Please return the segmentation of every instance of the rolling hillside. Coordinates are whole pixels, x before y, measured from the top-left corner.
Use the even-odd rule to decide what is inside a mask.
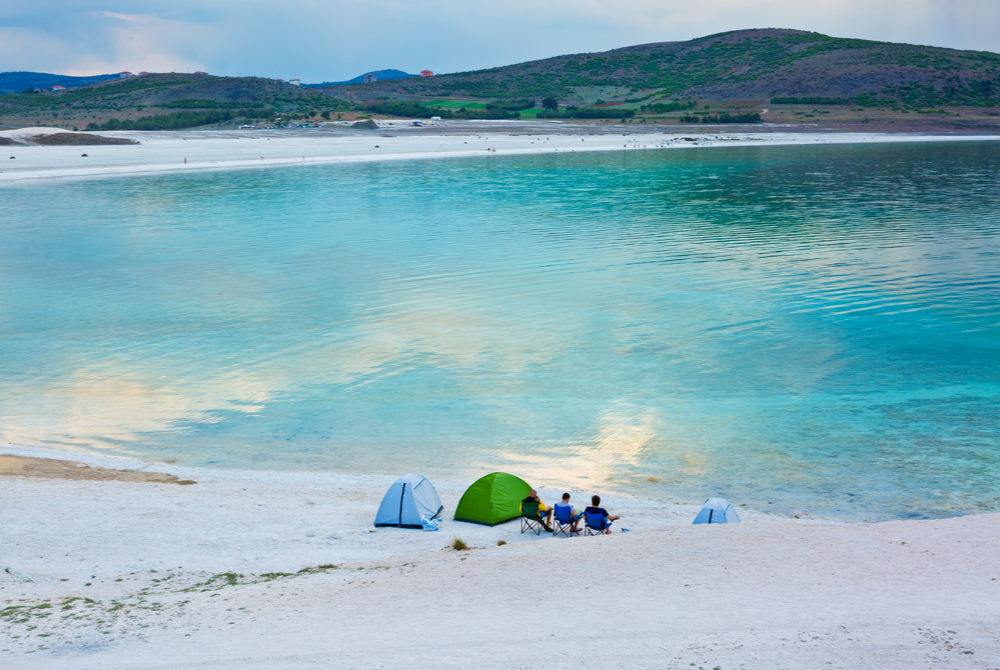
[[[111,79],[118,78],[118,74],[104,74],[89,76],[75,76],[23,71],[15,71],[11,72],[0,72],[0,93],[22,92],[27,89],[32,89],[36,88],[47,89],[57,85],[65,87],[77,87]]]
[[[50,124],[75,125],[82,129],[90,123],[101,124],[110,120],[129,121],[152,117],[172,117],[177,121],[173,125],[164,119],[157,126],[167,128],[218,123],[235,119],[269,119],[277,115],[310,116],[350,109],[351,105],[321,90],[307,89],[271,79],[248,77],[222,77],[200,74],[164,73],[109,80],[90,85],[57,92],[27,93],[0,95],[0,118],[6,122],[38,125],[37,120]]]
[[[460,119],[564,118],[664,123],[824,123],[828,125],[877,124],[943,124],[956,130],[1000,126],[1000,54],[831,37],[816,33],[783,29],[756,29],[723,33],[687,41],[645,44],[596,53],[573,54],[483,70],[425,77],[410,77],[316,88],[295,86],[273,79],[168,73],[109,80],[56,92],[0,94],[0,122],[12,125],[56,125],[68,128],[160,129],[292,119],[317,121],[377,114],[406,117],[435,116]]]
[[[765,102],[772,97],[825,98],[865,104],[899,104],[917,106],[967,105],[1000,105],[1000,54],[832,37],[817,33],[783,29],[755,29],[723,33],[682,42],[668,42],[638,45],[604,52],[567,55],[486,70],[340,87],[337,94],[356,100],[385,100],[435,96],[499,98],[552,96],[570,103],[592,104],[598,96],[608,100],[640,97],[711,100],[755,100]]]
[[[325,88],[325,87],[363,83],[365,76],[369,74],[375,75],[378,80],[389,80],[418,77],[419,75],[409,73],[395,69],[384,69],[372,71],[356,76],[349,80],[336,82],[327,82],[311,84],[302,84],[303,87],[310,88]]]

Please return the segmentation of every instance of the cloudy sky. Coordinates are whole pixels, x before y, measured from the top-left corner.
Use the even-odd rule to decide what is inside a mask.
[[[300,78],[308,82],[345,79],[369,70],[388,68],[453,72],[507,64],[567,53],[603,50],[640,43],[687,39],[727,30],[755,27],[785,27],[819,31],[827,34],[1000,52],[1000,0],[504,0],[100,0],[1,0],[0,5],[0,71],[23,70],[84,74],[122,71],[208,71],[214,74]]]

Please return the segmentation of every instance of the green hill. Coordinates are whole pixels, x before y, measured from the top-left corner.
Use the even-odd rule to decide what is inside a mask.
[[[812,32],[782,29],[755,29],[722,33],[688,41],[645,44],[596,53],[573,54],[491,69],[420,78],[338,87],[337,94],[355,100],[386,100],[417,97],[449,97],[514,98],[551,96],[572,104],[593,104],[597,98],[612,100],[643,98],[695,99],[711,101],[754,100],[765,102],[772,98],[816,98],[865,104],[899,104],[915,106],[968,105],[1000,105],[1000,54],[832,37]]]
[[[817,33],[783,29],[755,29],[722,33],[687,41],[645,44],[596,53],[572,54],[478,71],[333,86],[319,89],[299,87],[271,79],[171,73],[116,79],[62,91],[0,95],[0,121],[9,124],[154,129],[273,119],[328,119],[350,111],[405,116],[441,116],[445,118],[533,118],[628,119],[677,123],[811,122],[821,117],[827,124],[912,122],[918,112],[928,122],[995,127],[1000,119],[1000,54],[832,37]]]
[[[120,121],[134,121],[155,117],[160,120],[158,127],[169,128],[215,123],[232,119],[269,119],[276,115],[309,116],[349,109],[351,105],[325,91],[303,88],[275,80],[255,77],[221,77],[201,74],[161,73],[111,80],[57,92],[23,93],[0,95],[0,118],[8,123],[24,125],[43,118],[49,125],[64,119],[63,125],[73,124],[83,127],[89,123],[101,124],[113,119]]]

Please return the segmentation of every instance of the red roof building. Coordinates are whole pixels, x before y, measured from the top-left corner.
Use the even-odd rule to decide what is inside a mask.
[[[418,74],[422,77],[429,77],[434,76],[434,72],[424,69],[426,70],[423,70]]]
[[[374,83],[378,78],[376,74],[372,73],[364,74],[363,81],[365,83]]]

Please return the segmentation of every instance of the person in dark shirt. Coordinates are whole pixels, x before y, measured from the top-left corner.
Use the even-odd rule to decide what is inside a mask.
[[[610,534],[612,522],[619,519],[620,515],[610,515],[606,509],[600,507],[601,499],[599,495],[592,495],[592,505],[586,508],[584,512],[585,518],[589,520],[595,517],[603,517],[603,528],[600,529],[606,534]],[[595,524],[587,524],[592,526]]]

